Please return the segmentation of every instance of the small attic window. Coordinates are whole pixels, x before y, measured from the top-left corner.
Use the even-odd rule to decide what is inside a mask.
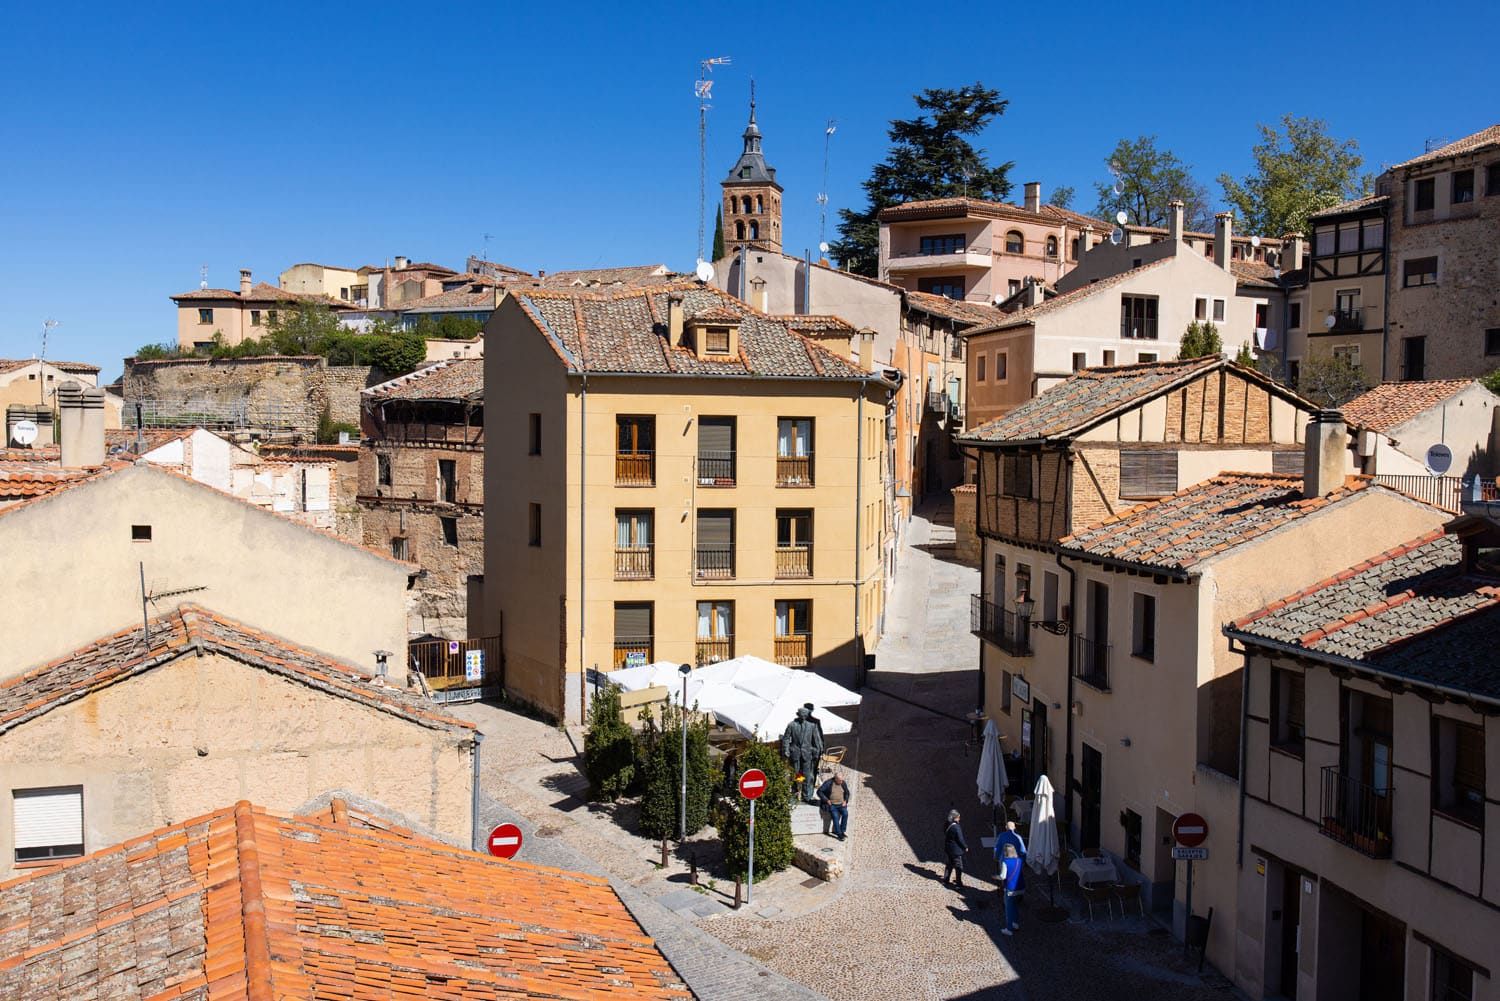
[[[132,541],[152,541],[152,525],[131,525],[131,535]]]
[[[726,355],[730,353],[730,329],[726,327],[709,327],[705,329],[704,346],[704,353],[711,355]]]

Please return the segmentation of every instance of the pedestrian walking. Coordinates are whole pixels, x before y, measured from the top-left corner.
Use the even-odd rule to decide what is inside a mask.
[[[957,888],[963,889],[964,856],[969,850],[960,825],[961,816],[958,810],[951,810],[948,815],[944,838],[944,846],[946,861],[943,882],[946,886],[952,876]]]
[[[995,842],[995,854],[997,863],[1001,860],[1004,854],[1004,850],[1008,845],[1014,847],[1022,863],[1026,862],[1027,852],[1024,840],[1017,830],[1017,826],[1014,821],[1007,821],[1004,831],[1000,833]]]
[[[840,771],[835,770],[829,779],[824,782],[818,791],[819,801],[829,813],[832,820],[832,835],[840,841],[846,840],[849,805],[852,799],[852,794]]]
[[[1018,896],[1024,891],[1023,870],[1023,863],[1013,843],[1006,842],[1003,847],[1003,853],[1000,859],[1000,870],[999,879],[1003,900],[1004,925],[1001,931],[1002,935],[1011,936],[1019,926],[1017,915]]]

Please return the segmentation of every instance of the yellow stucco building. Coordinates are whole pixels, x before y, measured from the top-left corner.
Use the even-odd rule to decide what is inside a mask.
[[[878,641],[883,605],[885,414],[895,387],[719,290],[692,282],[610,292],[530,290],[507,297],[486,327],[486,536],[484,597],[471,605],[471,635],[502,635],[509,692],[569,721],[580,719],[589,671],[660,659],[697,665],[747,653],[852,680]]]

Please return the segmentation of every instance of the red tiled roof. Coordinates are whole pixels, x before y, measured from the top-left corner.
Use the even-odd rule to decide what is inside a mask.
[[[88,363],[47,359],[0,359],[0,375],[29,366],[35,366],[40,362],[65,372],[81,374],[90,374],[97,375],[100,371],[100,367]]]
[[[212,652],[430,728],[474,729],[472,724],[441,714],[436,705],[399,687],[375,685],[354,666],[325,656],[196,605],[186,604],[152,620],[149,647],[137,625],[79,648],[69,654],[0,683],[0,734],[104,687],[144,673],[189,653]]]
[[[396,304],[387,308],[398,313],[420,312],[457,311],[467,310],[474,311],[493,310],[496,300],[496,293],[489,287],[472,288],[475,283],[469,283],[469,286],[456,288]]]
[[[1388,196],[1382,195],[1368,195],[1345,201],[1310,214],[1306,217],[1310,220],[1373,208],[1384,205],[1389,201]]]
[[[65,997],[310,999],[485,998],[689,998],[682,981],[603,878],[516,861],[506,862],[430,840],[318,820],[273,815],[244,801],[0,886],[0,997],[24,1001]]]
[[[1477,383],[1473,378],[1382,383],[1339,407],[1348,425],[1370,429],[1384,433],[1416,417]]]
[[[1480,151],[1493,146],[1500,146],[1500,124],[1497,124],[1396,165],[1392,169],[1414,167],[1468,153]]]
[[[1091,296],[1117,286],[1127,280],[1150,270],[1161,267],[1173,261],[1174,257],[1168,256],[1095,281],[1065,293],[1061,293],[1038,304],[1007,314],[1000,320],[989,326],[971,329],[969,334],[1028,325],[1040,317],[1062,309]]]
[[[665,264],[655,264],[612,268],[559,271],[551,273],[537,279],[537,284],[544,288],[557,288],[576,287],[587,288],[616,285],[657,285],[674,281],[679,278],[671,273]]]
[[[172,301],[179,302],[232,300],[246,304],[259,303],[282,303],[319,305],[331,308],[350,309],[355,308],[352,303],[315,293],[294,293],[266,283],[262,282],[254,285],[247,295],[242,296],[238,290],[212,289],[198,289],[171,296]]]
[[[1231,272],[1236,277],[1238,284],[1260,288],[1279,289],[1280,287],[1276,279],[1278,271],[1264,261],[1250,260],[1231,260]]]
[[[441,361],[364,390],[364,394],[373,399],[482,401],[484,386],[483,358],[442,360]]]
[[[922,292],[907,292],[905,296],[909,307],[937,316],[970,326],[992,326],[1006,320],[1010,315],[988,303],[973,302]]]
[[[909,218],[935,218],[958,217],[972,215],[1009,218],[1051,224],[1065,224],[1080,228],[1090,225],[1100,232],[1108,232],[1111,227],[1110,223],[1061,207],[1043,203],[1035,214],[1021,205],[962,197],[952,197],[911,201],[882,209],[877,216],[880,221],[894,221]]]
[[[0,506],[44,497],[63,490],[77,482],[98,475],[99,469],[62,469],[53,462],[6,459],[0,463]]]

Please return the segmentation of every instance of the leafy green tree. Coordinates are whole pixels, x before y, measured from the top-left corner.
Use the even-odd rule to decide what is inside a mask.
[[[650,720],[642,736],[641,761],[643,785],[640,819],[641,832],[652,838],[671,837],[678,832],[682,773],[681,764],[682,710],[668,704],[662,708],[660,724]],[[708,721],[705,715],[698,714],[687,723],[688,765],[688,786],[686,832],[692,835],[708,824],[713,790],[716,783],[715,769],[708,750]]]
[[[630,791],[636,780],[636,744],[633,731],[621,717],[620,694],[616,685],[603,685],[593,695],[589,713],[589,728],[584,737],[584,769],[590,784],[590,797],[596,801],[612,801]]]
[[[1071,208],[1075,195],[1075,189],[1070,186],[1061,186],[1054,189],[1049,197],[1048,204],[1064,209]]]
[[[357,443],[360,437],[360,430],[358,425],[348,422],[333,421],[329,408],[326,405],[320,413],[315,438],[317,444],[338,444],[340,432],[348,433],[353,441]]]
[[[190,356],[191,352],[185,352],[179,345],[167,342],[142,345],[132,356],[139,361],[149,361],[181,358]]]
[[[1165,227],[1170,223],[1170,203],[1174,200],[1183,200],[1185,227],[1190,230],[1209,231],[1213,223],[1207,191],[1191,174],[1191,166],[1182,162],[1171,150],[1158,149],[1156,136],[1142,136],[1132,139],[1120,139],[1105,163],[1114,169],[1109,179],[1095,184],[1098,201],[1095,214],[1101,218],[1113,221],[1120,210],[1126,211],[1131,225]],[[1122,189],[1118,194],[1113,190],[1117,182]]]
[[[265,340],[275,353],[290,355],[323,354],[328,342],[341,336],[347,329],[340,324],[336,315],[329,308],[308,304],[300,304],[293,309],[277,311],[268,322]]]
[[[389,377],[409,373],[422,365],[426,359],[426,346],[424,338],[416,332],[404,331],[386,335],[365,335],[363,340],[368,349],[368,363],[381,370]]]
[[[484,322],[475,318],[446,314],[436,315],[424,315],[418,320],[413,329],[421,336],[428,339],[469,340],[474,338],[483,330]]]
[[[1500,367],[1480,378],[1481,383],[1493,393],[1500,394]]]
[[[1248,368],[1252,368],[1256,367],[1256,360],[1254,355],[1248,342],[1241,344],[1234,360],[1237,365]]]
[[[1370,177],[1359,173],[1364,162],[1355,139],[1341,141],[1329,135],[1325,120],[1289,115],[1282,116],[1282,131],[1262,123],[1257,126],[1262,140],[1253,147],[1254,170],[1239,182],[1225,172],[1218,178],[1226,200],[1236,211],[1237,225],[1247,232],[1276,236],[1292,232],[1305,232],[1308,215],[1370,191]]]
[[[869,178],[861,183],[869,202],[863,211],[840,209],[839,238],[830,249],[840,265],[859,274],[875,277],[878,269],[879,212],[887,207],[915,200],[962,196],[1002,201],[1013,187],[1007,176],[1014,163],[988,164],[983,150],[976,149],[968,139],[981,133],[1009,105],[997,91],[978,82],[956,89],[925,89],[913,98],[921,114],[911,119],[891,121],[887,134],[891,144],[886,159],[873,167]]]
[[[1223,349],[1222,340],[1217,328],[1211,321],[1200,322],[1196,320],[1190,322],[1180,342],[1179,359],[1189,359],[1222,354]]]
[[[758,881],[791,865],[795,854],[790,820],[792,807],[791,776],[787,765],[774,744],[751,743],[738,759],[734,779],[751,768],[759,768],[767,775],[767,789],[756,806],[755,875]],[[720,801],[717,825],[727,867],[732,874],[746,873],[748,858],[749,812],[748,803],[736,792]]]
[[[1325,408],[1336,408],[1371,388],[1362,369],[1343,357],[1313,357],[1304,360],[1300,367],[1297,390],[1304,398]]]
[[[720,205],[716,212],[711,258],[712,262],[722,260],[726,255],[723,226],[722,205]]]

